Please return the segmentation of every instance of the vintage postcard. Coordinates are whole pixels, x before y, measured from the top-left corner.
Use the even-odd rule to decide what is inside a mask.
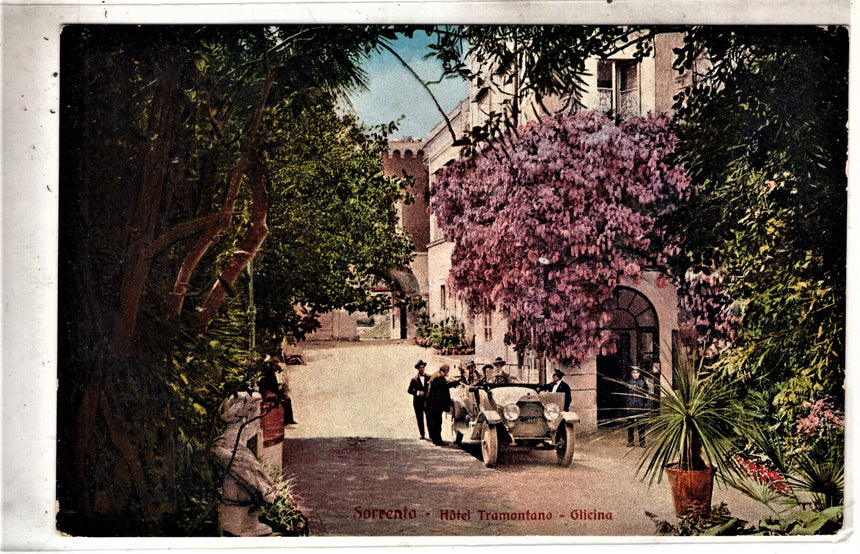
[[[3,6],[4,62],[3,150],[4,384],[4,549],[183,548],[481,545],[653,544],[811,540],[844,545],[853,532],[850,389],[846,387],[849,298],[849,3],[629,2],[216,3],[204,7],[115,3]]]

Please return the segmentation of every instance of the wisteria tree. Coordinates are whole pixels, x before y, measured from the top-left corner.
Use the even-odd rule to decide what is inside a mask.
[[[622,281],[639,279],[644,267],[663,267],[676,246],[666,238],[663,221],[688,194],[689,184],[683,168],[672,161],[675,139],[668,117],[633,118],[617,124],[600,113],[589,111],[568,115],[557,115],[519,129],[503,144],[492,145],[477,155],[449,166],[440,176],[433,188],[432,208],[447,239],[455,241],[450,278],[457,293],[474,314],[499,310],[509,322],[507,340],[519,349],[529,347],[538,352],[565,359],[582,360],[592,352],[613,348],[605,329],[610,317],[606,304]]]

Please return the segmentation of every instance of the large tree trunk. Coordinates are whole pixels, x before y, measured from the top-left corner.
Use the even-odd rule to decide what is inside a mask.
[[[143,155],[140,176],[136,191],[134,209],[129,228],[128,252],[124,266],[120,294],[120,307],[114,322],[110,343],[111,349],[110,355],[120,364],[128,357],[137,328],[137,320],[141,298],[148,278],[152,258],[147,248],[154,241],[156,229],[175,130],[178,126],[180,107],[178,100],[179,84],[184,64],[182,58],[171,60],[164,71],[154,98],[148,133],[149,143]]]
[[[173,140],[181,112],[179,83],[186,59],[181,56],[168,61],[153,97],[147,135],[149,141],[141,156],[134,198],[133,214],[126,227],[127,253],[123,266],[118,308],[115,312],[104,349],[90,358],[94,363],[94,369],[84,389],[75,417],[73,447],[75,467],[72,472],[70,497],[80,496],[85,514],[90,513],[91,507],[87,501],[86,462],[99,417],[107,429],[110,442],[118,449],[127,466],[142,512],[147,533],[156,530],[165,508],[155,501],[142,459],[134,441],[135,433],[122,410],[116,387],[133,354],[141,301],[150,271],[153,252],[151,248],[162,206],[162,199]]]
[[[268,233],[266,222],[267,212],[266,171],[264,162],[260,159],[258,149],[259,133],[264,111],[277,71],[272,69],[268,74],[254,105],[251,121],[246,136],[243,155],[233,172],[218,222],[203,234],[186,256],[178,273],[168,304],[168,312],[173,317],[178,317],[181,313],[188,284],[201,259],[231,223],[233,209],[240,185],[245,175],[250,177],[252,192],[252,225],[232,260],[219,276],[202,306],[197,318],[201,327],[206,328],[214,318],[229,289],[255,254]],[[253,156],[254,162],[248,162]]]
[[[230,261],[218,277],[203,304],[197,317],[199,325],[204,328],[208,326],[214,318],[228,291],[253,257],[268,234],[267,217],[267,188],[266,169],[263,161],[257,161],[249,167],[248,172],[252,187],[252,217],[251,226]]]

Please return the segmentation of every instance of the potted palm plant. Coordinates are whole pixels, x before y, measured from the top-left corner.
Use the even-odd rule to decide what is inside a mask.
[[[730,438],[739,420],[737,411],[733,407],[733,393],[731,385],[706,374],[703,361],[683,358],[673,370],[673,381],[670,385],[664,378],[655,391],[635,390],[630,394],[647,395],[654,403],[654,408],[645,412],[640,418],[648,430],[648,443],[643,452],[637,471],[644,472],[643,479],[649,479],[649,485],[660,481],[665,471],[672,490],[675,512],[678,517],[691,513],[707,516],[710,512],[711,498],[715,474],[727,475],[731,472],[730,457],[731,445]]]

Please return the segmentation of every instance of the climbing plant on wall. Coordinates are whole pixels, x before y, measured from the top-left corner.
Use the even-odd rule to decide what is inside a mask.
[[[461,298],[474,314],[499,309],[509,322],[508,341],[520,348],[529,347],[555,356],[580,360],[600,348],[611,348],[607,326],[610,316],[605,304],[621,281],[639,279],[644,267],[665,265],[668,255],[674,253],[675,243],[666,239],[663,221],[688,194],[688,181],[682,167],[672,161],[675,139],[668,117],[634,118],[617,124],[598,112],[589,111],[568,115],[557,115],[518,129],[504,149],[490,146],[474,157],[453,164],[440,175],[433,189],[432,208],[447,238],[456,243],[452,258],[451,278]]]

